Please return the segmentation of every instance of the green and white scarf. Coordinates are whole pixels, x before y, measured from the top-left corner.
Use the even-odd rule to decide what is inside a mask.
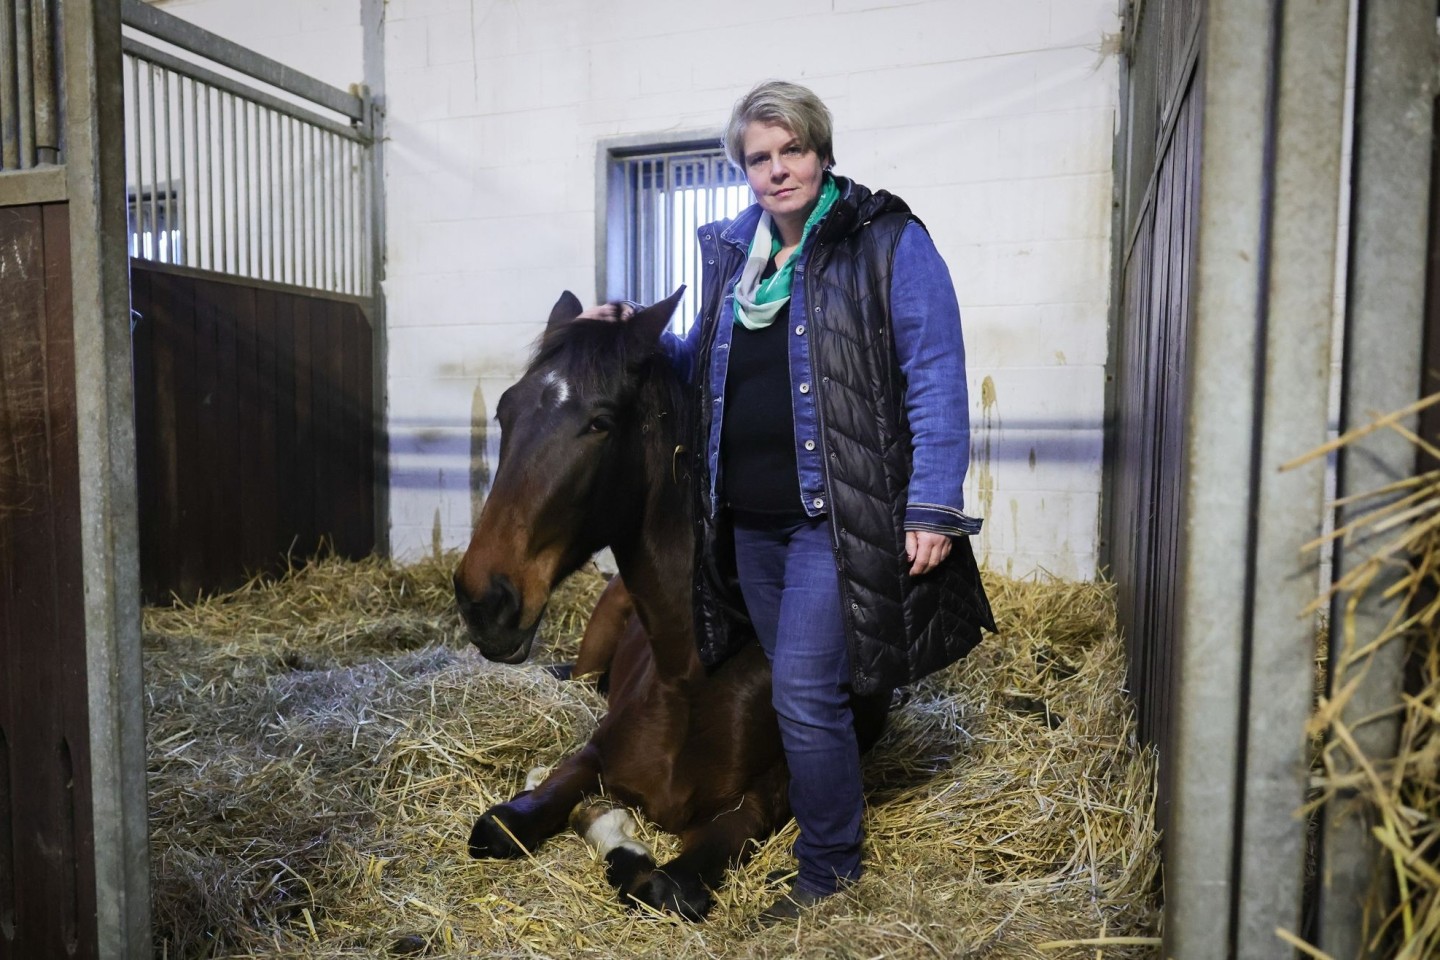
[[[832,175],[826,173],[816,205],[805,223],[799,245],[782,266],[769,278],[761,279],[769,261],[782,246],[769,212],[762,213],[749,250],[746,264],[734,289],[734,321],[750,330],[767,328],[790,297],[793,273],[800,252],[814,225],[820,221],[839,197],[839,190]]]

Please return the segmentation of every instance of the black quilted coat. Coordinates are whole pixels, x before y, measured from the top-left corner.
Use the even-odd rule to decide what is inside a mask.
[[[818,398],[831,531],[840,579],[854,691],[869,695],[911,682],[961,658],[980,641],[981,630],[995,627],[968,538],[955,538],[949,555],[938,568],[916,579],[908,575],[903,524],[911,464],[911,436],[903,401],[904,386],[889,321],[890,269],[903,228],[915,219],[902,199],[852,183],[808,242],[812,245],[805,283],[806,304],[820,307],[810,318],[809,348]],[[695,615],[701,660],[711,667],[752,638],[735,574],[732,529],[724,508],[711,516],[706,451],[713,405],[707,378],[714,327],[704,331],[695,365],[698,396],[691,438],[696,532]],[[700,323],[715,324],[726,289],[745,255],[731,246],[707,245]],[[725,227],[723,223],[699,231],[714,237]]]

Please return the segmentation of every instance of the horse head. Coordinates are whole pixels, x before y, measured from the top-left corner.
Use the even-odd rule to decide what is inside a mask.
[[[583,318],[581,303],[567,290],[555,304],[535,355],[522,377],[501,396],[496,413],[501,429],[500,456],[494,479],[468,548],[453,578],[457,604],[477,647],[488,659],[515,664],[526,659],[552,589],[596,552],[636,530],[644,505],[643,449],[649,432],[644,386],[656,359],[657,343],[682,294],[682,290],[623,321]]]

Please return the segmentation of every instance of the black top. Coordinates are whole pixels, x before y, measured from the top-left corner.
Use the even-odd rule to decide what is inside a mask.
[[[789,305],[787,301],[768,326],[754,331],[736,323],[732,334],[720,450],[725,498],[739,520],[766,523],[801,522],[807,518],[800,497],[788,355]],[[763,276],[770,277],[777,269],[772,257]]]

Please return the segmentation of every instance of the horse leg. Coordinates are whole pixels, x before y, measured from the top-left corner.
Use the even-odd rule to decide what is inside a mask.
[[[469,839],[469,853],[474,858],[512,859],[526,856],[563,827],[570,813],[585,795],[599,792],[599,752],[591,743],[587,745],[564,761],[533,790],[523,791],[510,800],[490,808],[476,821]]]
[[[618,888],[631,879],[641,870],[653,870],[656,864],[651,850],[635,837],[636,823],[629,810],[605,800],[596,800],[578,806],[571,815],[570,825],[605,862],[607,881]]]
[[[618,574],[610,580],[599,598],[587,624],[573,669],[573,677],[579,678],[604,674],[608,669],[634,610],[634,604],[621,578]]]
[[[743,865],[754,853],[760,843],[781,825],[787,808],[786,795],[787,772],[784,764],[777,764],[745,793],[739,805],[701,823],[691,826],[681,834],[682,852],[663,866],[631,860],[627,876],[616,870],[609,878],[618,887],[623,900],[674,913],[693,921],[703,920],[713,904],[712,889],[719,886],[727,870]]]

